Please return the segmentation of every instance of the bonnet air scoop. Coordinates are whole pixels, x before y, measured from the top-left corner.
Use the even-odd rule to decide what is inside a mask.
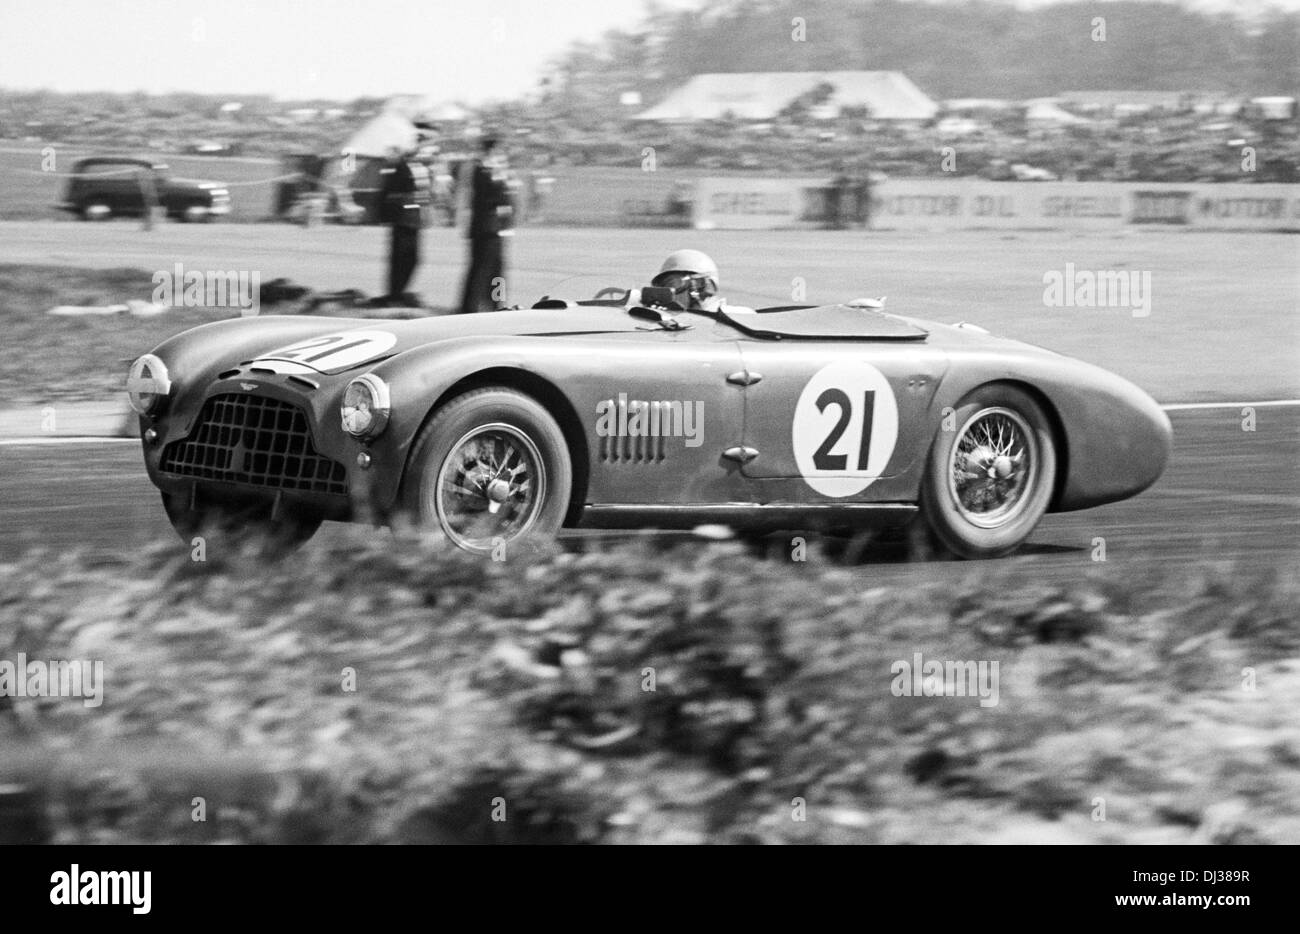
[[[769,311],[752,314],[729,315],[724,308],[718,315],[733,327],[752,337],[763,339],[924,341],[929,332],[899,318],[871,309],[841,304]]]

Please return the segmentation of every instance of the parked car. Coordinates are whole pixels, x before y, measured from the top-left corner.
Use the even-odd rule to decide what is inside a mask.
[[[244,144],[237,142],[226,142],[204,141],[200,140],[192,142],[184,147],[184,151],[190,154],[204,156],[237,156],[242,154]]]
[[[220,182],[177,178],[170,176],[167,165],[147,159],[120,157],[94,157],[78,160],[59,208],[77,215],[84,220],[100,220],[118,216],[140,216],[144,214],[146,196],[151,185],[158,204],[170,219],[188,221],[210,220],[230,213],[231,201],[228,189]]]

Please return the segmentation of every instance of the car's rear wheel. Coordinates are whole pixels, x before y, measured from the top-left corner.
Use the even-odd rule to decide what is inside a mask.
[[[424,426],[413,445],[402,492],[403,507],[415,523],[422,528],[440,528],[456,546],[476,554],[509,554],[512,547],[531,544],[553,537],[562,526],[572,487],[572,462],[561,428],[543,406],[531,397],[505,386],[472,390],[448,402]]]
[[[323,519],[285,511],[273,517],[271,505],[261,504],[240,506],[228,505],[206,505],[195,507],[188,502],[188,498],[163,492],[162,499],[167,516],[183,541],[193,546],[195,537],[202,537],[209,555],[214,547],[236,549],[254,548],[272,552],[292,551],[310,539],[321,526]]]
[[[84,203],[81,208],[81,216],[83,220],[92,221],[108,220],[112,217],[113,213],[112,207],[106,201],[100,200],[92,200]]]
[[[1051,423],[1040,404],[1025,391],[1009,385],[993,384],[977,389],[961,401],[953,413],[954,430],[941,429],[932,444],[920,496],[921,513],[938,542],[949,551],[963,558],[993,558],[1011,553],[1029,537],[1050,503],[1056,475],[1057,459]]]

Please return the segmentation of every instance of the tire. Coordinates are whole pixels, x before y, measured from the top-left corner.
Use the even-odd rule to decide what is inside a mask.
[[[181,539],[189,545],[197,535],[203,537],[209,546],[234,551],[252,547],[270,554],[291,552],[309,540],[321,526],[323,519],[299,514],[280,515],[272,519],[270,505],[238,507],[211,506],[195,509],[179,497],[163,492],[162,497],[165,512]]]
[[[572,490],[572,462],[562,430],[545,408],[531,397],[507,387],[491,387],[468,392],[448,402],[427,421],[413,444],[402,488],[402,508],[417,527],[439,529],[458,547],[475,554],[496,554],[503,546],[508,556],[513,545],[530,547],[555,536],[562,526]]]
[[[111,219],[114,213],[110,204],[100,199],[94,199],[83,203],[80,210],[81,219],[88,221],[98,221]]]
[[[1051,423],[1041,405],[1026,392],[1010,385],[992,384],[975,389],[955,409],[955,430],[940,430],[932,444],[920,493],[921,514],[939,544],[958,557],[971,559],[999,557],[1013,552],[1029,537],[1051,502],[1057,470],[1057,456]]]

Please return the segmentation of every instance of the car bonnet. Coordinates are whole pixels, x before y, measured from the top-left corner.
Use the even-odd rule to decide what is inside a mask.
[[[641,323],[617,308],[577,308],[529,310],[442,316],[394,321],[371,319],[336,319],[318,335],[285,345],[270,347],[251,360],[252,365],[280,373],[306,373],[337,374],[434,342],[481,336],[515,336],[560,337],[635,331]]]

